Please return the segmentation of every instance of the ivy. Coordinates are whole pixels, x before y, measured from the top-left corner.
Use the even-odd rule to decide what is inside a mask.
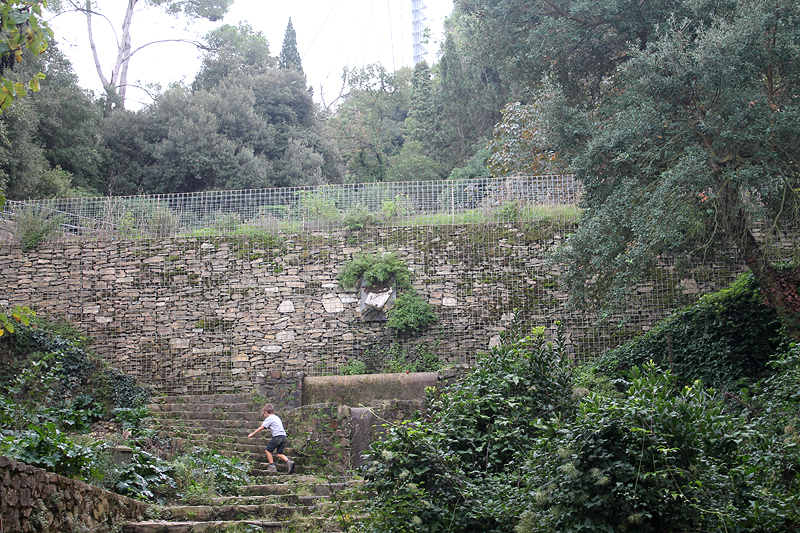
[[[659,368],[668,369],[688,382],[699,379],[708,384],[736,389],[745,381],[752,383],[768,374],[767,363],[787,340],[781,329],[781,323],[775,311],[763,304],[764,298],[753,274],[742,274],[729,288],[704,296],[694,305],[678,310],[647,333],[607,353],[599,364],[609,369],[625,370],[652,360]]]

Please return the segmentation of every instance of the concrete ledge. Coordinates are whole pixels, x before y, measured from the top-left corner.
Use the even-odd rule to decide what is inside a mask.
[[[373,374],[342,376],[305,377],[303,382],[302,405],[307,405],[323,403],[336,403],[350,406],[371,405],[374,400],[422,400],[425,396],[425,388],[430,387],[435,387],[439,381],[438,372],[417,373]]]

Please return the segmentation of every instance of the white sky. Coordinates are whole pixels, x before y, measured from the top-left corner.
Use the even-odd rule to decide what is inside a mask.
[[[223,23],[235,25],[244,20],[268,39],[272,56],[277,56],[280,52],[287,23],[290,16],[297,35],[297,46],[309,84],[313,86],[316,101],[320,101],[321,89],[326,102],[330,103],[339,93],[341,86],[341,74],[344,66],[358,67],[378,62],[391,71],[412,63],[412,0],[301,0],[274,2],[267,0],[235,0]],[[183,43],[168,43],[149,46],[133,56],[128,77],[129,83],[159,83],[164,87],[175,81],[192,82],[200,64],[199,53],[193,46]],[[76,13],[66,13],[50,19],[50,24],[62,50],[71,60],[82,86],[100,95],[102,91],[89,46],[85,17]],[[140,8],[134,17],[131,32],[134,48],[158,39],[200,36],[217,25],[205,21],[188,25],[185,18],[176,19],[151,8]],[[441,40],[444,19],[453,9],[453,0],[424,0],[427,8],[424,12],[432,39],[426,46],[428,63],[435,62]],[[103,69],[108,77],[116,55],[115,40],[109,24],[98,17],[93,17],[93,27]],[[107,16],[119,31],[127,2],[123,0],[99,0],[98,11]],[[150,101],[144,92],[129,87],[126,108],[135,109]]]

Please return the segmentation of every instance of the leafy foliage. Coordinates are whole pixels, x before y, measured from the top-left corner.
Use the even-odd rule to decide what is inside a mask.
[[[15,329],[13,340],[14,363],[4,370],[0,377],[0,384],[7,388],[17,381],[20,375],[24,376],[37,366],[46,369],[50,380],[42,390],[40,383],[41,377],[31,376],[26,378],[26,389],[17,393],[17,397],[25,397],[31,391],[44,390],[57,400],[65,401],[74,398],[79,389],[109,409],[115,407],[136,407],[146,402],[151,393],[150,389],[139,384],[135,378],[107,366],[80,347],[80,341],[53,334],[46,330],[19,324]]]
[[[250,484],[251,479],[248,473],[250,466],[248,462],[237,457],[227,457],[216,452],[196,447],[175,460],[173,477],[176,483],[177,488],[188,500],[201,499],[205,496],[215,496],[219,494],[233,494],[240,485]]]
[[[46,0],[6,0],[0,4],[0,23],[3,29],[0,39],[0,110],[5,110],[12,104],[15,98],[25,97],[28,89],[35,92],[39,90],[39,80],[45,76],[37,74],[24,83],[20,81],[16,83],[7,77],[5,69],[11,70],[23,57],[22,53],[24,49],[30,50],[34,55],[38,55],[46,50],[48,45],[48,38],[53,38],[53,33],[48,26],[42,10],[47,4]]]
[[[406,66],[392,73],[379,64],[371,64],[358,69],[344,68],[343,81],[349,89],[338,106],[336,114],[331,118],[330,125],[346,165],[349,182],[386,182],[389,157],[399,153],[403,143],[403,126],[409,112],[412,71]]]
[[[338,275],[339,283],[342,288],[349,289],[357,289],[362,278],[369,287],[381,287],[394,280],[398,290],[411,290],[410,272],[406,264],[393,253],[380,255],[376,254],[356,254],[354,258],[343,265]]]
[[[728,412],[724,404],[700,382],[681,388],[670,373],[661,373],[650,363],[642,373],[637,369],[631,372],[629,389],[623,397],[609,397],[593,394],[583,397],[575,419],[551,420],[545,424],[546,432],[536,443],[530,455],[531,483],[534,494],[532,505],[522,518],[518,531],[524,533],[539,531],[611,531],[616,529],[646,531],[691,530],[725,530],[749,512],[749,502],[761,499],[747,469],[748,454],[738,452],[742,444],[758,438],[754,428]],[[764,527],[751,515],[745,522],[751,527]]]
[[[600,365],[625,369],[652,361],[660,368],[671,372],[689,382],[699,379],[710,385],[738,389],[737,384],[745,379],[751,383],[764,376],[771,358],[787,340],[781,330],[781,323],[774,311],[764,304],[758,283],[750,273],[741,276],[728,288],[702,297],[696,304],[677,311],[646,333],[605,354]]]
[[[483,355],[478,364],[462,381],[429,397],[429,418],[387,429],[386,435],[370,447],[370,461],[363,467],[368,489],[377,495],[370,503],[369,531],[513,531],[515,517],[526,496],[519,487],[525,455],[539,431],[533,423],[541,416],[563,416],[573,409],[570,373],[560,344],[545,343],[543,328],[518,341],[502,345]]]
[[[339,367],[339,375],[358,375],[367,374],[367,366],[365,362],[358,360],[350,360],[344,364]]]
[[[399,296],[387,313],[388,318],[387,326],[395,331],[398,335],[417,335],[429,326],[437,322],[438,318],[434,312],[432,306],[415,292],[405,292]]]
[[[491,152],[487,164],[493,176],[552,174],[558,173],[558,156],[549,146],[544,134],[543,120],[538,104],[523,104],[516,102],[507,104],[502,111],[502,120],[495,126],[492,137],[488,145]]]
[[[79,479],[88,479],[90,475],[90,469],[93,463],[94,452],[89,448],[77,444],[64,433],[52,422],[48,422],[41,425],[33,425],[29,429],[17,434],[7,435],[0,439],[0,454],[12,457],[22,462],[70,477],[75,477]]]

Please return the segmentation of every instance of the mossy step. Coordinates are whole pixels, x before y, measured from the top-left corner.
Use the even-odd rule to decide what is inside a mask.
[[[239,444],[215,441],[213,439],[195,438],[190,438],[175,436],[175,440],[182,442],[189,446],[197,446],[211,448],[229,455],[236,454],[244,454],[265,455],[265,450],[268,442],[256,444]],[[290,457],[297,455],[297,451],[292,448],[286,448],[284,454]]]
[[[149,413],[149,418],[154,419],[167,421],[184,420],[220,420],[261,421],[265,418],[261,413],[242,411],[229,411],[207,410],[185,411],[152,412]]]
[[[340,492],[349,489],[357,489],[363,487],[364,480],[351,480],[346,482],[326,483],[317,481],[319,478],[315,476],[297,476],[294,483],[281,483],[269,484],[247,485],[239,487],[240,496],[262,496],[291,493],[296,491],[301,487],[305,491],[317,496],[329,497],[336,492]]]
[[[249,424],[242,424],[241,427],[207,426],[185,426],[163,425],[151,425],[150,429],[157,431],[164,431],[170,433],[179,433],[213,438],[218,437],[225,440],[234,439],[241,441],[240,443],[245,444],[248,442],[257,442],[261,440],[268,442],[271,436],[270,433],[262,431],[252,439],[247,436],[257,427]]]
[[[210,504],[215,506],[236,505],[260,505],[272,503],[284,503],[288,505],[309,506],[315,506],[318,500],[327,498],[328,497],[317,495],[302,495],[294,493],[287,493],[285,494],[276,494],[252,496],[225,496],[213,498],[209,500]]]
[[[184,404],[174,403],[155,404],[147,407],[153,413],[161,414],[180,413],[213,412],[246,412],[255,413],[259,415],[263,406],[250,403],[239,403],[212,402],[208,403],[188,403]]]
[[[156,396],[152,398],[151,404],[159,405],[175,403],[182,404],[210,403],[215,402],[240,403],[246,403],[251,402],[254,398],[253,393],[219,393],[215,394],[178,395],[172,395]]]
[[[227,410],[219,411],[207,410],[209,411],[176,411],[153,413],[152,418],[158,419],[164,421],[199,421],[197,422],[235,420],[239,421],[260,422],[264,420],[263,414],[245,411],[231,411]]]
[[[278,521],[253,520],[219,521],[208,522],[196,521],[172,522],[160,520],[156,521],[129,522],[123,526],[122,533],[192,533],[197,532],[210,533],[232,531],[249,531],[256,530],[264,532],[277,532],[283,530],[285,523]]]
[[[284,520],[296,515],[308,514],[311,510],[312,506],[293,506],[270,503],[259,504],[212,506],[208,505],[186,506],[173,506],[165,508],[161,517],[170,521],[186,521],[186,520],[207,522],[212,521],[255,519]]]

